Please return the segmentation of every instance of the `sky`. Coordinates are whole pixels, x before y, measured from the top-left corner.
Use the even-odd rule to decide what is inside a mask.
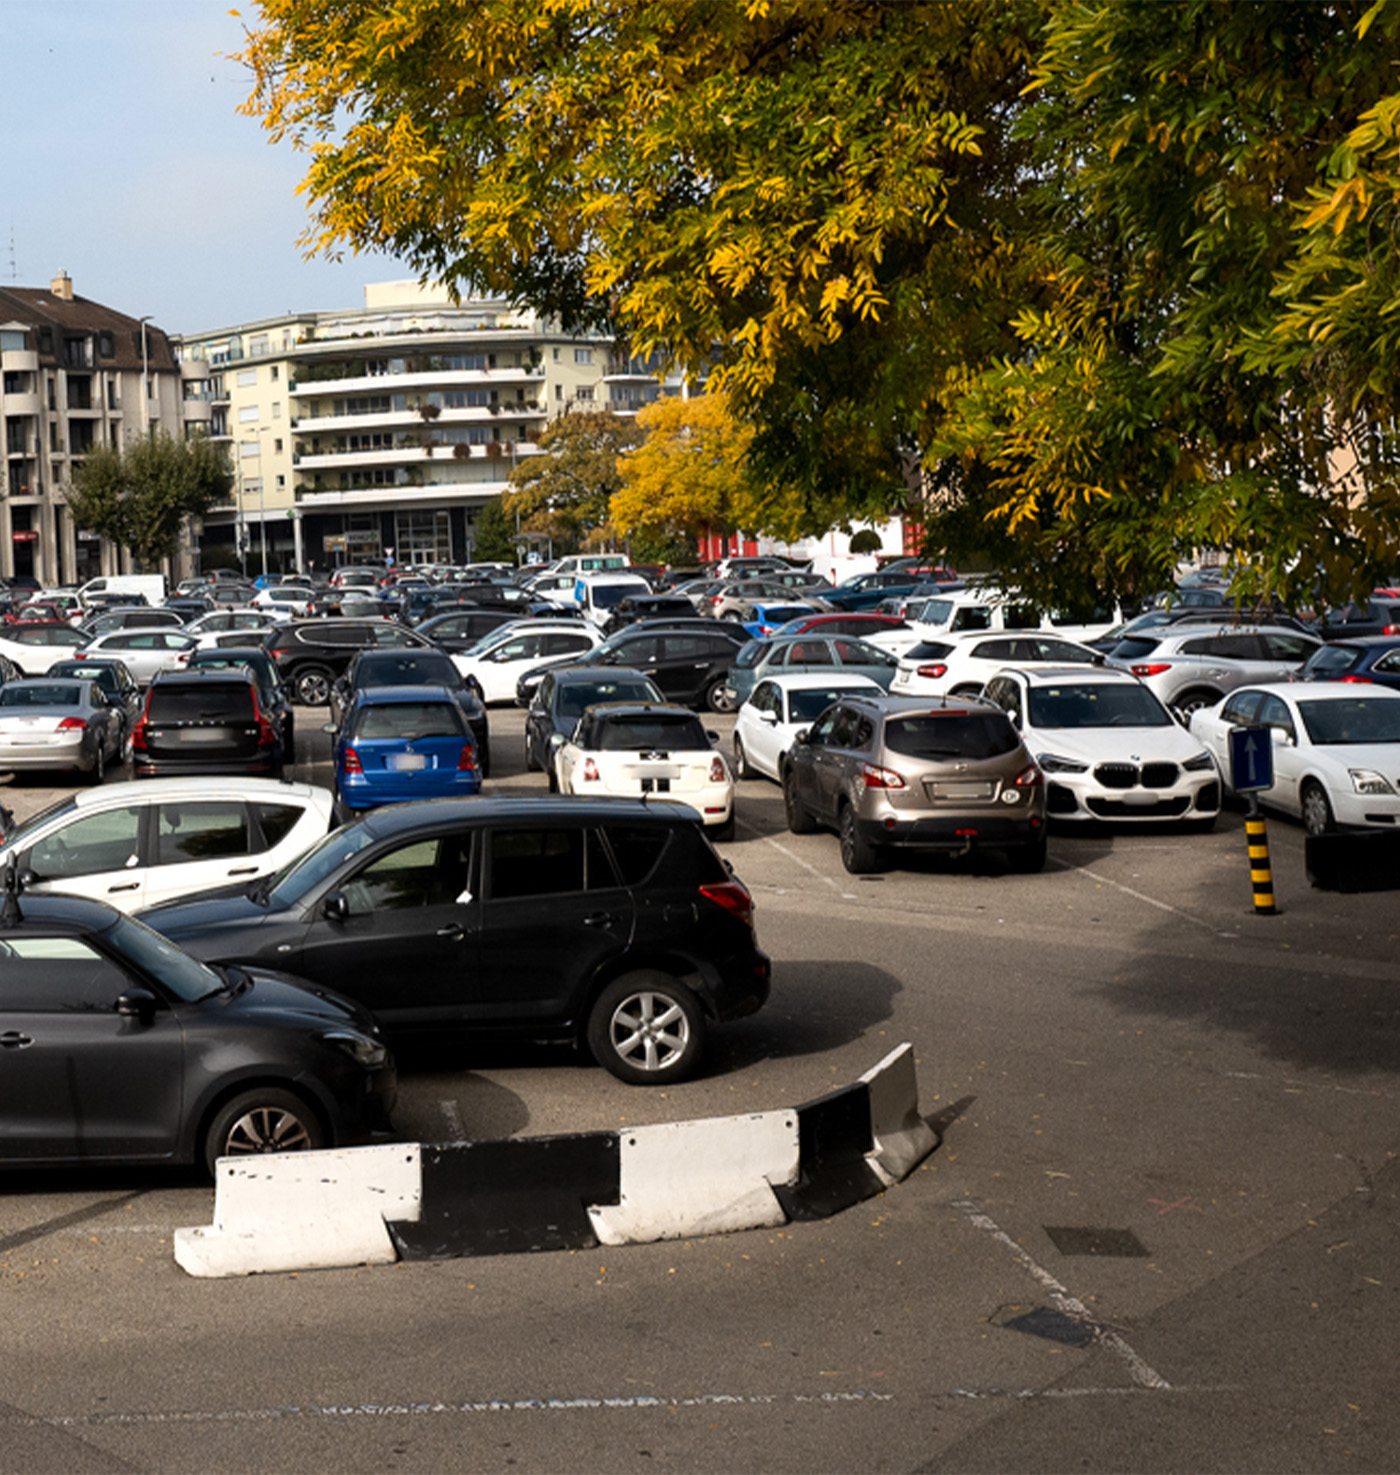
[[[254,0],[0,0],[0,285],[44,288],[62,270],[71,277],[75,294],[136,318],[148,315],[168,333],[194,334],[291,312],[362,307],[364,283],[415,277],[405,263],[381,255],[307,260],[297,241],[310,219],[297,191],[304,160],[288,143],[271,144],[259,121],[236,111],[252,89],[247,72],[229,56],[241,48],[244,22],[230,12],[235,3],[255,23]]]

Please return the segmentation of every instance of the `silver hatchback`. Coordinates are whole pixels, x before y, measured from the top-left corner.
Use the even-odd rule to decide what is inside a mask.
[[[1003,851],[1017,871],[1040,871],[1046,861],[1046,794],[1043,775],[1005,711],[980,699],[891,697],[846,694],[792,742],[784,772],[783,789],[788,828],[802,834],[824,825],[839,832],[843,865],[853,875],[876,870],[892,852],[902,849],[964,854],[985,848]]]

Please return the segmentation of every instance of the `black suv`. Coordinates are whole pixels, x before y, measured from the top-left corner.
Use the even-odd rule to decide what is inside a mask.
[[[264,645],[276,664],[283,683],[291,689],[297,702],[309,706],[326,706],[334,679],[344,674],[357,651],[371,648],[434,649],[433,642],[389,619],[326,619],[300,621],[273,629]]]
[[[517,705],[529,706],[545,670],[564,670],[570,665],[613,666],[641,672],[652,680],[666,701],[719,713],[734,711],[736,704],[727,697],[728,673],[740,648],[749,641],[741,625],[698,618],[630,625],[571,662],[527,670],[517,683]]]
[[[281,779],[288,756],[275,710],[264,706],[256,675],[245,664],[230,668],[158,673],[147,692],[144,711],[132,735],[133,774],[136,778],[235,774]]]
[[[327,837],[289,870],[258,885],[149,909],[141,918],[194,955],[209,962],[274,962],[367,1005],[390,1032],[501,1031],[584,1044],[614,1076],[640,1084],[670,1084],[695,1068],[709,1023],[740,1018],[761,1008],[769,995],[771,964],[755,942],[751,895],[719,858],[690,808],[628,800],[544,797],[429,801],[385,806]]]

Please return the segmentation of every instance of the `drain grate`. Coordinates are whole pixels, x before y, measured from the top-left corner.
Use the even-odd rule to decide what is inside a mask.
[[[1148,1257],[1148,1250],[1131,1230],[1080,1226],[1058,1227],[1043,1226],[1045,1232],[1060,1253],[1065,1256]]]
[[[1041,1307],[1002,1323],[1005,1328],[1050,1340],[1061,1345],[1083,1347],[1090,1345],[1098,1334],[1098,1327],[1093,1323],[1051,1308]]]

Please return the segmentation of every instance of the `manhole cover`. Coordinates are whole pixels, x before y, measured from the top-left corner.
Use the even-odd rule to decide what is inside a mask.
[[[1002,1323],[1006,1328],[1047,1339],[1059,1344],[1076,1347],[1085,1347],[1095,1340],[1097,1328],[1094,1324],[1051,1308],[1041,1307]]]
[[[1147,1257],[1148,1250],[1131,1230],[1089,1227],[1057,1227],[1043,1226],[1045,1232],[1062,1255],[1069,1256]]]

